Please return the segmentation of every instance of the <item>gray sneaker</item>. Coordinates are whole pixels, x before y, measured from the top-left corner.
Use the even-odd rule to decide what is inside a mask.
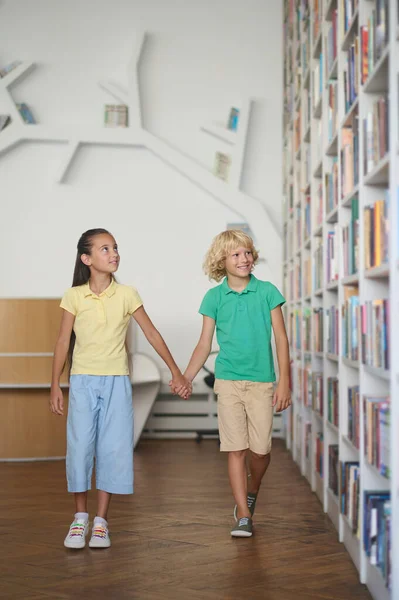
[[[252,518],[244,517],[239,519],[236,523],[235,527],[231,531],[231,537],[252,537]]]
[[[247,505],[250,511],[251,515],[252,518],[253,516],[255,511],[255,507],[258,493],[248,493],[247,496]],[[234,506],[233,515],[235,520],[237,520],[237,505]]]

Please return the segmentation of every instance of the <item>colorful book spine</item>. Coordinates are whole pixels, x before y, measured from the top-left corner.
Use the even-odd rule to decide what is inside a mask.
[[[359,462],[341,462],[339,470],[340,479],[339,483],[340,501],[340,512],[347,517],[349,523],[352,529],[353,534],[358,538],[360,538],[360,525],[359,510],[360,488],[360,471]]]
[[[364,419],[364,441],[365,455],[369,464],[373,465],[385,478],[390,478],[390,401],[389,397],[379,397],[365,396],[363,401]]]
[[[360,403],[359,386],[357,385],[348,388],[348,403],[347,407],[348,413],[348,425],[347,434],[348,438],[357,449],[361,448],[360,447]]]
[[[361,334],[362,360],[363,364],[372,367],[386,370],[390,370],[390,345],[389,341],[390,319],[390,301],[387,299],[379,299],[372,301],[367,301],[361,308]]]
[[[324,413],[323,392],[323,374],[319,372],[312,372],[312,406],[313,410],[318,412],[322,417]]]
[[[327,380],[327,417],[328,421],[337,427],[339,427],[339,388],[338,379],[335,377],[328,377]]]

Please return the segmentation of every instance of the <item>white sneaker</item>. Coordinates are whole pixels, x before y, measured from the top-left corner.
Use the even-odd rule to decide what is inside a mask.
[[[81,519],[76,519],[70,526],[69,532],[64,541],[64,546],[68,548],[75,549],[80,549],[85,547],[86,541],[86,537],[88,533],[88,521]]]
[[[104,524],[100,523],[93,523],[92,533],[91,538],[89,542],[89,547],[94,548],[107,548],[111,546],[111,542],[108,529]]]

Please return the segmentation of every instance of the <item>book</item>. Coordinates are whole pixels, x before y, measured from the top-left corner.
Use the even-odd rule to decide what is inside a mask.
[[[124,105],[106,104],[104,110],[104,125],[107,127],[128,127],[128,106]]]
[[[230,113],[227,126],[228,129],[233,131],[237,131],[238,127],[239,119],[240,112],[239,109],[232,107],[230,111]]]
[[[30,109],[26,103],[18,103],[16,106],[22,118],[26,125],[27,124],[36,124],[36,121]]]
[[[16,60],[1,68],[0,71],[0,78],[2,78],[12,71],[20,65],[22,64],[22,62],[18,60]]]
[[[11,119],[9,115],[0,115],[0,131],[1,131],[11,123]]]
[[[230,155],[224,153],[217,150],[215,157],[214,174],[219,178],[225,181],[229,180],[228,179],[229,173],[231,165],[231,159]]]

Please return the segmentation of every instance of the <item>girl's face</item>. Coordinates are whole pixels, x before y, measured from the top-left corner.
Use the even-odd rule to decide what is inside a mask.
[[[225,265],[226,271],[228,275],[243,278],[248,278],[252,270],[254,262],[252,251],[251,249],[242,247],[240,247],[233,250],[227,254],[225,261]]]
[[[107,273],[111,274],[116,272],[119,266],[120,258],[117,245],[115,239],[110,234],[98,234],[92,240],[91,255],[86,254],[82,255],[82,260],[88,267],[89,265],[91,271],[94,270],[100,273]]]

